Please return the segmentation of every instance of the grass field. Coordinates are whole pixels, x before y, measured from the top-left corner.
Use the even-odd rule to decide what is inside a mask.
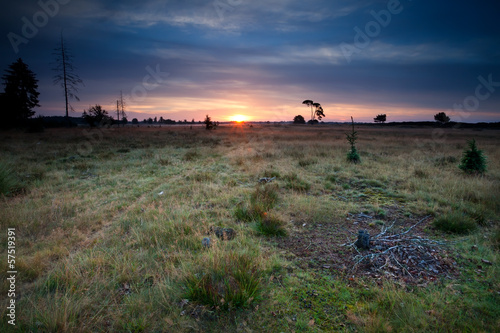
[[[131,127],[115,129],[54,129],[32,135],[14,131],[0,132],[0,237],[1,261],[0,270],[1,332],[323,332],[344,331],[371,332],[500,332],[500,286],[498,263],[500,243],[500,132],[495,130],[404,128],[377,126],[359,126],[357,147],[363,162],[354,165],[346,161],[348,125],[303,126],[271,125],[224,125],[211,132],[199,127]],[[450,263],[448,271],[433,278],[411,276],[395,266],[390,273],[370,274],[362,267],[355,267],[356,248],[344,245],[355,240],[357,229],[367,229],[373,236],[392,223],[402,231],[422,221],[415,230],[422,237],[440,242],[436,250]],[[7,228],[16,228],[16,327],[8,324]],[[488,158],[488,171],[482,176],[465,175],[458,167],[464,149],[473,137]],[[216,237],[216,227],[231,229],[234,237]],[[261,177],[276,178],[267,185],[258,182]],[[201,244],[204,237],[210,237],[210,247]]]

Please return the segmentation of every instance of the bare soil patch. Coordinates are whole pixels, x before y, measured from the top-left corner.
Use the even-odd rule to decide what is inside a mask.
[[[300,220],[293,220],[293,227],[288,236],[277,239],[277,246],[283,250],[283,254],[303,269],[325,270],[340,275],[346,276],[350,278],[363,276],[372,278],[378,282],[389,279],[412,284],[424,284],[443,278],[456,278],[458,274],[458,267],[453,254],[446,244],[446,240],[432,239],[426,229],[432,221],[432,217],[412,216],[405,216],[399,206],[384,207],[387,212],[386,216],[380,219],[364,214],[348,214],[345,219],[325,224],[308,223]],[[359,249],[354,245],[359,230],[366,230],[371,237],[369,250]],[[384,234],[380,235],[385,230]]]

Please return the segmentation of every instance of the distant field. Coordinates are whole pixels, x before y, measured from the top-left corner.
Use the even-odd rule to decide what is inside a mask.
[[[342,331],[375,332],[500,332],[500,285],[498,259],[500,244],[500,130],[409,128],[378,126],[357,127],[361,165],[346,162],[348,125],[301,126],[297,125],[224,125],[210,132],[198,125],[177,127],[134,127],[103,129],[49,129],[42,133],[0,132],[0,187],[6,195],[0,195],[0,276],[1,332],[323,332]],[[16,327],[8,324],[7,229],[16,228]],[[457,167],[469,139],[474,139],[487,156],[488,170],[483,176],[467,176]],[[358,250],[353,244],[360,229],[387,241],[368,250]],[[202,245],[203,238],[210,237],[210,247]]]

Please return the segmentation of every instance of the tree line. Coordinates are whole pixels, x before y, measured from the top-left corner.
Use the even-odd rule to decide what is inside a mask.
[[[35,74],[21,58],[20,58],[7,68],[2,78],[4,86],[4,92],[0,94],[0,113],[2,121],[0,127],[6,128],[11,127],[25,126],[35,114],[34,107],[40,107],[39,101],[38,80]],[[65,100],[65,117],[69,125],[69,110],[73,110],[70,102],[71,98],[80,101],[77,95],[79,86],[83,85],[83,81],[75,72],[72,56],[61,35],[60,45],[55,50],[54,84],[58,84],[62,89]],[[125,113],[125,104],[121,95],[117,102],[117,120],[113,119],[107,111],[97,104],[83,111],[82,118],[92,127],[97,126],[119,124],[127,124],[128,120]],[[317,124],[325,117],[324,110],[320,103],[305,99],[302,103],[310,108],[310,118],[306,123]],[[175,124],[174,120],[155,117],[142,121],[146,123]],[[434,120],[442,124],[450,122],[450,118],[443,111],[434,115]],[[385,123],[387,119],[387,114],[379,114],[373,120],[377,123]],[[306,120],[302,115],[298,115],[293,118],[293,124],[305,124]],[[207,118],[203,121],[208,129],[216,127],[207,114]],[[134,118],[132,124],[139,124],[138,120]],[[183,123],[188,124],[187,119]],[[191,123],[195,123],[194,118]]]

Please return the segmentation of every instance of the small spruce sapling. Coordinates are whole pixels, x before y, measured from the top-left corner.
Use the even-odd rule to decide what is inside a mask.
[[[463,153],[462,159],[459,168],[465,172],[469,174],[483,174],[486,170],[486,158],[483,153],[483,151],[478,149],[474,139],[468,142],[468,148]]]
[[[352,125],[352,133],[348,134],[346,134],[347,140],[351,146],[350,150],[347,154],[347,160],[354,163],[360,163],[361,161],[359,154],[357,151],[355,144],[357,139],[357,133],[354,128],[354,123],[353,118],[351,115]]]

